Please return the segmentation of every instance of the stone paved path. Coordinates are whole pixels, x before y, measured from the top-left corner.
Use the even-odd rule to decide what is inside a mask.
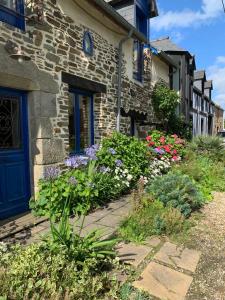
[[[142,273],[139,279],[133,283],[134,287],[143,290],[147,292],[151,295],[163,300],[184,300],[193,280],[193,274],[195,271],[200,258],[201,252],[181,247],[169,242],[165,242],[161,247],[156,253],[153,258],[153,259],[147,266]]]
[[[16,219],[10,219],[6,221],[0,223],[0,240],[10,243],[18,242],[22,244],[28,244],[35,241],[40,240],[41,236],[49,232],[50,225],[48,220],[44,219],[45,218],[40,219],[34,218],[29,212],[28,214],[22,215]],[[104,238],[114,233],[118,227],[121,220],[130,212],[131,208],[131,200],[130,202],[131,194],[123,197],[116,201],[113,201],[103,208],[98,209],[90,214],[86,217],[82,234],[86,234],[93,230],[98,228],[103,230]],[[74,219],[71,219],[71,224],[78,228],[76,229],[79,231],[81,220],[78,221]],[[11,236],[4,237],[9,234]]]

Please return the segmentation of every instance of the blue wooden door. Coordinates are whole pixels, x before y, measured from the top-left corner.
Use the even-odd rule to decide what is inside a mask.
[[[28,203],[30,196],[29,163],[28,146],[27,108],[26,97],[26,93],[8,89],[0,88],[0,219],[4,219],[8,217],[22,212],[28,210]]]

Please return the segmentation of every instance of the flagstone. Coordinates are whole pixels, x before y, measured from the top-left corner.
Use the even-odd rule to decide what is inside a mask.
[[[123,217],[123,216],[116,215],[110,214],[110,216],[106,216],[103,218],[97,221],[96,223],[116,229],[117,226],[118,228],[119,223],[122,221]]]
[[[116,248],[118,255],[120,261],[134,266],[134,267],[138,267],[142,262],[148,255],[152,250],[150,247],[142,245],[136,245],[131,243],[125,244],[127,243],[120,243]]]
[[[159,264],[152,261],[146,268],[141,275],[141,279],[133,283],[133,286],[139,289],[143,290],[147,292],[151,295],[164,300],[184,300],[192,281],[192,277],[188,275],[181,273]]]
[[[152,237],[148,238],[145,242],[145,246],[146,244],[147,246],[155,248],[155,247],[159,246],[159,245],[161,242],[160,238],[156,237]]]
[[[172,266],[181,268],[185,270],[187,270],[194,273],[195,271],[200,258],[201,253],[198,251],[186,248],[180,247],[176,245],[169,242],[166,242],[159,251],[153,258],[157,260]]]

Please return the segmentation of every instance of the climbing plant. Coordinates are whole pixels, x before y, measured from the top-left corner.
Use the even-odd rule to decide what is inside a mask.
[[[158,82],[155,86],[153,90],[152,98],[154,110],[157,117],[162,123],[164,125],[164,129],[168,131],[168,123],[171,118],[175,115],[175,111],[180,101],[180,98],[176,91],[172,90],[170,90],[168,86],[162,82]]]

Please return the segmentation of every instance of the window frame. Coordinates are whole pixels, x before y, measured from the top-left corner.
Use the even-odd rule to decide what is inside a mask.
[[[16,2],[16,9],[15,11],[4,6],[0,4],[0,21],[3,22],[4,22],[10,25],[18,28],[24,31],[25,31],[25,7],[24,0],[15,0]]]
[[[90,108],[90,112],[89,116],[90,120],[90,133],[91,145],[95,144],[94,143],[94,133],[95,135],[94,128],[94,98],[93,93],[86,91],[70,88],[69,91],[73,96],[72,98],[74,107],[74,123],[73,123],[75,134],[75,143],[74,148],[71,152],[70,155],[77,155],[82,154],[84,153],[83,149],[80,148],[81,135],[80,134],[80,111],[79,100],[79,96],[88,96],[90,99],[90,104],[89,102]]]
[[[93,56],[94,50],[94,44],[92,35],[89,31],[85,31],[83,37],[83,50],[85,54],[89,56]],[[87,37],[90,41],[90,47],[91,47],[90,51],[87,51],[86,46],[86,39]]]

